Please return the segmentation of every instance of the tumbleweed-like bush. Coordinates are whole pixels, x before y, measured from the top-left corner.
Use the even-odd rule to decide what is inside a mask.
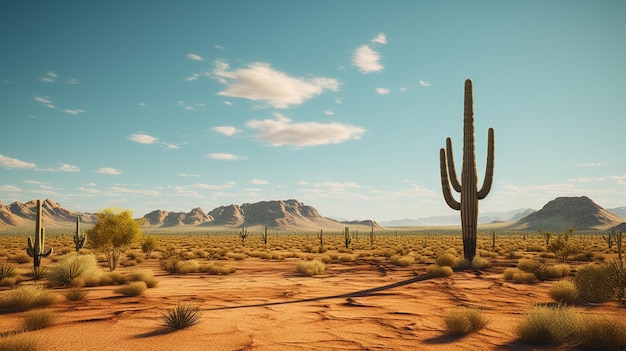
[[[169,309],[162,315],[162,319],[164,326],[177,330],[187,328],[200,323],[200,316],[198,308],[186,303],[179,302],[177,306],[173,308]]]

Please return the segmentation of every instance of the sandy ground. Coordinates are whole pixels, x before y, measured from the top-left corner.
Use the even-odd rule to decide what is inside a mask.
[[[57,314],[56,323],[51,327],[26,333],[38,340],[45,350],[124,350],[128,351],[183,350],[551,350],[545,347],[535,347],[515,343],[513,329],[522,316],[533,304],[552,301],[548,296],[549,282],[530,285],[505,282],[497,264],[487,272],[464,271],[445,278],[423,279],[423,267],[415,266],[404,268],[364,261],[327,265],[324,275],[305,277],[295,272],[296,259],[277,261],[248,258],[242,261],[230,262],[238,268],[236,273],[226,276],[213,276],[202,274],[170,275],[159,269],[157,260],[149,260],[141,264],[141,269],[152,269],[159,280],[158,285],[138,297],[121,297],[113,293],[114,286],[87,288],[90,292],[84,300],[75,302],[66,301],[55,304],[50,308]],[[482,331],[461,338],[445,336],[442,316],[455,306],[471,306],[484,309],[490,322]],[[172,331],[162,326],[161,314],[168,308],[174,307],[180,300],[200,307],[202,320],[200,324],[184,330]],[[23,313],[0,315],[0,333],[17,332]],[[594,306],[591,312],[612,315],[624,313],[617,305]],[[131,272],[139,268],[129,267],[118,270]]]

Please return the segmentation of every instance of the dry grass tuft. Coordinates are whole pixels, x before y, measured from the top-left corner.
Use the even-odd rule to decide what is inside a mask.
[[[299,261],[296,266],[296,271],[307,276],[311,276],[323,273],[325,270],[325,265],[323,262],[316,260],[309,261]]]
[[[489,322],[484,315],[482,311],[474,308],[458,308],[447,313],[444,317],[444,321],[447,333],[451,335],[458,336],[466,335],[470,333],[475,332],[481,329]]]

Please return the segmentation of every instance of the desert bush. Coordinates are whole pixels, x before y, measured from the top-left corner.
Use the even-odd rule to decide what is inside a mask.
[[[611,279],[611,267],[607,264],[598,264],[592,263],[579,268],[574,279],[574,282],[579,292],[581,298],[586,301],[591,302],[598,303],[610,301],[615,297],[614,283]]]
[[[482,329],[488,322],[481,310],[473,308],[457,308],[445,314],[444,321],[446,328],[446,332],[451,335],[460,336],[468,334]]]
[[[549,279],[554,279],[563,278],[569,276],[571,270],[568,264],[559,264],[559,265],[549,266],[545,269],[544,274],[544,280]]]
[[[199,309],[189,304],[179,302],[175,308],[167,309],[166,312],[162,315],[162,319],[164,326],[177,330],[187,328],[200,323]]]
[[[453,269],[449,266],[441,266],[437,264],[433,264],[428,266],[426,271],[428,276],[434,277],[438,277],[449,276],[453,274]]]
[[[27,254],[23,252],[20,252],[15,255],[10,257],[10,260],[16,263],[20,264],[27,263],[33,260]]]
[[[153,271],[145,270],[138,270],[138,271],[131,273],[128,277],[128,281],[141,281],[145,282],[148,288],[152,288],[156,286],[158,282],[158,281],[154,276],[152,272]]]
[[[518,283],[533,283],[537,281],[535,274],[524,271],[518,268],[506,268],[503,273],[505,280],[509,280]]]
[[[489,265],[489,260],[483,257],[479,256],[475,256],[472,260],[470,265],[472,269],[481,270],[487,268]]]
[[[231,266],[215,262],[208,262],[210,263],[201,264],[199,268],[199,272],[215,275],[225,275],[233,273],[236,271],[236,268]]]
[[[83,289],[80,287],[73,287],[75,288],[68,289],[65,294],[66,299],[69,301],[79,301],[84,299],[88,293],[88,291]]]
[[[7,278],[11,278],[16,276],[17,274],[15,266],[7,263],[1,263],[0,266],[0,280]]]
[[[624,350],[626,343],[626,324],[619,320],[615,319],[608,319],[602,316],[586,316],[582,321],[580,329],[577,336],[578,345],[586,350],[609,351],[617,351]]]
[[[410,255],[405,255],[403,256],[399,255],[394,255],[390,257],[390,262],[395,265],[405,267],[410,265],[414,263],[415,261],[415,257]]]
[[[23,334],[15,335],[0,339],[0,351],[36,351],[40,350],[37,340],[28,335]]]
[[[120,294],[129,297],[141,295],[147,288],[147,284],[143,281],[134,281],[121,286],[114,290],[114,293]]]
[[[64,256],[57,264],[50,268],[48,275],[48,281],[50,286],[69,286],[73,280],[82,276],[89,276],[93,277],[102,275],[99,269],[94,255],[78,255],[73,253]]]
[[[325,264],[318,260],[314,260],[310,261],[299,261],[296,265],[296,271],[307,276],[311,276],[323,273],[325,270]]]
[[[125,284],[127,281],[127,277],[121,273],[112,271],[110,271],[105,273],[101,276],[99,281],[99,285],[103,286],[110,285],[116,285]]]
[[[521,322],[516,326],[514,331],[519,341],[524,343],[533,344],[550,344],[559,345],[572,338],[579,329],[580,322],[581,318],[574,308],[560,306],[556,307],[536,306],[529,310],[525,315]]]
[[[199,271],[200,265],[198,261],[192,260],[181,260],[183,261],[178,261],[174,267],[174,273],[182,274],[195,273]]]
[[[22,285],[3,292],[0,296],[0,311],[7,312],[17,312],[24,311],[36,308],[46,307],[61,300],[61,295],[44,290],[41,286],[35,285]]]
[[[38,309],[29,311],[24,314],[24,318],[22,322],[22,330],[27,331],[42,329],[51,326],[54,322],[55,316],[51,310],[47,309]]]
[[[550,296],[557,302],[567,305],[573,305],[578,298],[579,294],[575,284],[569,280],[562,280],[554,283],[552,285],[549,292]]]
[[[440,266],[444,266],[453,267],[457,265],[458,259],[454,254],[450,253],[444,253],[440,255],[436,259],[435,263]]]

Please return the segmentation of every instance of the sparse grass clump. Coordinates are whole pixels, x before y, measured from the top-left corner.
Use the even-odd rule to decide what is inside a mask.
[[[213,275],[227,275],[235,272],[237,268],[216,262],[210,262],[205,264],[201,264],[199,268],[199,272],[205,273]]]
[[[118,288],[114,290],[114,293],[120,294],[129,297],[137,296],[142,294],[147,288],[146,282],[142,281],[134,281],[127,284],[123,285]]]
[[[489,260],[483,257],[479,256],[475,256],[472,260],[470,265],[473,269],[477,270],[481,270],[487,268],[489,265]]]
[[[446,332],[451,335],[458,336],[466,335],[479,330],[483,328],[488,322],[482,311],[474,308],[458,308],[447,313],[444,317],[444,321],[446,328]]]
[[[549,292],[550,296],[557,302],[562,304],[571,305],[575,304],[579,296],[579,294],[575,284],[569,280],[556,281],[558,282],[553,283]]]
[[[51,310],[47,309],[40,309],[36,310],[32,310],[25,313],[24,318],[22,322],[22,329],[25,331],[29,331],[41,329],[51,326],[54,322],[55,316]]]
[[[536,282],[537,280],[536,276],[532,273],[527,272],[523,271],[518,268],[508,268],[504,270],[504,279],[512,281],[515,283],[527,283],[527,284]]]
[[[626,343],[626,324],[622,321],[615,319],[610,319],[600,316],[586,316],[583,321],[577,338],[581,347],[586,350],[609,351],[617,351],[624,350]]]
[[[454,267],[458,264],[458,259],[454,254],[450,253],[444,253],[440,255],[437,258],[435,263],[440,266],[443,266]]]
[[[138,271],[131,273],[128,277],[128,281],[141,281],[145,282],[148,288],[152,288],[156,286],[158,284],[158,280],[153,275],[152,271],[148,270],[138,270]]]
[[[318,260],[314,260],[308,261],[304,260],[298,262],[296,266],[296,271],[307,276],[311,276],[323,273],[325,270],[325,264]]]
[[[200,320],[199,309],[189,304],[179,303],[175,308],[167,309],[166,312],[162,315],[162,319],[165,326],[174,329],[178,330],[190,327],[194,325],[199,324]]]
[[[441,266],[437,264],[432,264],[434,265],[429,265],[426,271],[429,276],[434,277],[440,277],[449,276],[453,274],[453,269],[449,266]]]
[[[63,298],[59,295],[45,290],[42,287],[33,285],[23,285],[3,292],[0,296],[0,311],[5,312],[16,312],[25,311],[36,308],[40,308],[48,306],[61,300]]]
[[[571,339],[579,329],[581,317],[579,313],[573,308],[560,306],[556,307],[536,306],[526,313],[522,321],[516,326],[515,331],[519,341],[524,343],[540,345],[545,344],[561,345],[566,341]]]
[[[415,257],[411,255],[394,255],[390,257],[390,262],[395,265],[403,267],[405,267],[415,263]]]
[[[73,287],[68,290],[65,294],[66,299],[69,301],[79,301],[84,299],[88,293],[87,291],[80,287]]]
[[[609,264],[598,264],[592,263],[579,268],[574,279],[574,282],[579,292],[581,298],[586,301],[591,302],[598,303],[610,301],[615,297],[615,293],[614,284],[611,278],[611,270]]]
[[[38,342],[30,336],[23,334],[15,335],[0,339],[0,351],[36,351],[40,350]]]
[[[91,255],[87,255],[67,254],[59,262],[50,269],[48,276],[49,285],[54,286],[70,286],[74,280],[83,276],[96,277],[102,275],[99,268],[98,268],[95,256]]]

